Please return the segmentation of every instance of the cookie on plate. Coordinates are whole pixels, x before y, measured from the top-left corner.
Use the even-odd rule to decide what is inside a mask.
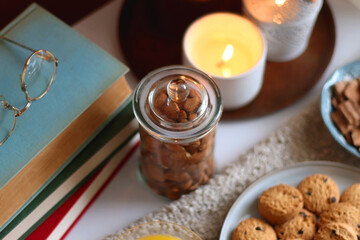
[[[341,223],[332,222],[322,226],[315,235],[314,240],[358,240],[358,239],[354,230],[351,226],[347,224]]]
[[[357,183],[352,185],[345,190],[341,196],[340,201],[343,202],[348,202],[350,203],[359,209],[360,209],[360,183]]]
[[[349,203],[345,202],[339,202],[341,203],[337,203],[330,205],[329,209],[321,213],[319,219],[318,225],[321,227],[331,222],[336,222],[345,223],[353,227],[359,237],[360,235],[360,210],[355,207]]]
[[[284,240],[304,240],[301,238],[284,238]]]
[[[316,216],[312,213],[304,209],[302,209],[295,217],[284,223],[279,225],[276,225],[275,228],[276,233],[279,239],[284,240],[295,239],[312,240],[316,232]]]
[[[263,220],[255,218],[250,218],[240,222],[240,223],[234,231],[232,236],[232,240],[261,240],[265,239],[270,240],[276,240],[276,234],[273,228]]]
[[[303,199],[302,195],[299,190],[292,186],[283,184],[281,184],[270,188],[262,193],[259,198],[258,203],[258,209],[261,216],[266,219],[273,224],[281,224],[289,220],[298,214],[303,207]]]
[[[334,180],[330,177],[322,174],[315,174],[307,177],[302,180],[298,187],[303,196],[304,203],[304,207],[308,210],[318,215],[323,211],[328,209],[330,205],[339,201],[340,193],[337,185]]]

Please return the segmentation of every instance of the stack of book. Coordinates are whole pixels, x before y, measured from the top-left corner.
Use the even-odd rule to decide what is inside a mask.
[[[45,49],[53,53],[59,62],[56,78],[48,93],[41,99],[33,103],[25,113],[18,117],[16,127],[12,135],[0,148],[0,239],[42,239],[51,236],[59,239],[120,167],[137,145],[135,136],[137,131],[137,124],[133,117],[131,101],[131,91],[124,76],[128,70],[125,66],[38,5],[32,4],[20,15],[2,30],[0,34],[34,49]],[[18,78],[26,59],[31,53],[0,38],[0,95],[4,95],[10,104],[21,106],[25,98],[19,86]],[[53,227],[47,232],[40,229],[49,229],[51,223]]]

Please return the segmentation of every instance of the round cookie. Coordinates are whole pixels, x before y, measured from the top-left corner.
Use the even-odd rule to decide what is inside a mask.
[[[358,240],[358,239],[355,232],[352,227],[346,224],[342,223],[337,223],[333,222],[322,226],[315,235],[314,240]]]
[[[261,194],[258,200],[258,209],[261,216],[269,221],[273,224],[281,224],[289,220],[299,213],[299,212],[303,207],[303,199],[302,195],[299,190],[292,186],[288,185],[281,184],[276,186],[272,187],[265,191]]]
[[[347,188],[343,193],[340,199],[341,202],[348,202],[350,203],[359,209],[360,209],[360,183],[356,183]]]
[[[343,202],[345,203],[337,203],[330,205],[329,209],[321,213],[319,219],[318,225],[321,227],[331,222],[335,222],[344,223],[350,225],[356,232],[359,237],[360,235],[360,210],[355,207],[349,203]]]
[[[323,211],[329,208],[330,204],[338,202],[340,195],[338,187],[334,180],[330,177],[322,174],[314,174],[303,179],[298,187],[303,196],[304,203],[304,207],[308,210],[318,215]]]
[[[270,240],[276,240],[276,234],[273,228],[268,224],[264,221],[256,218],[250,218],[240,222],[240,223],[234,231],[232,236],[232,240],[261,240],[265,239]]]
[[[313,239],[314,236],[316,232],[316,216],[312,213],[304,209],[303,209],[293,218],[286,222],[282,224],[278,225],[275,226],[275,230],[277,235],[279,239],[283,240],[288,239],[298,239],[309,240]]]

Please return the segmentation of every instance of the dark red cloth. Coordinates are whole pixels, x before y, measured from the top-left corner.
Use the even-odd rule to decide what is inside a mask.
[[[110,0],[89,0],[85,1],[63,0],[60,1],[56,0],[37,0],[36,3],[46,9],[53,14],[68,24],[71,25],[82,18],[98,8]],[[1,11],[0,18],[0,30],[4,27],[31,4],[35,0],[0,0],[0,7]]]

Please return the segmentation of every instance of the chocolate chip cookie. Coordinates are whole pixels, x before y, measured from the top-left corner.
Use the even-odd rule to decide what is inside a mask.
[[[258,203],[258,209],[262,217],[266,219],[273,224],[281,224],[289,220],[298,214],[303,207],[303,199],[302,195],[299,190],[292,186],[283,184],[281,184],[270,188],[262,193],[259,198]]]
[[[328,209],[330,205],[339,201],[340,193],[337,185],[334,180],[330,177],[322,174],[314,174],[303,179],[298,187],[303,196],[304,202],[304,207],[308,210],[318,215],[323,211]]]
[[[358,240],[358,239],[355,232],[351,226],[343,223],[337,223],[333,222],[327,224],[320,227],[314,238],[314,240]]]
[[[276,233],[279,239],[283,240],[286,239],[297,239],[309,240],[313,239],[314,236],[316,232],[316,216],[312,213],[304,209],[302,209],[295,217],[284,223],[279,225],[276,225],[275,228]]]
[[[351,226],[356,231],[358,236],[360,236],[360,210],[355,207],[349,203],[344,202],[342,203],[337,203],[330,205],[329,209],[325,211],[320,214],[319,223],[318,223],[320,228],[321,227],[331,222],[334,222],[345,223]]]
[[[345,190],[341,196],[340,201],[343,202],[348,202],[359,209],[360,209],[360,183],[357,183],[350,186],[350,187]]]
[[[272,240],[276,240],[276,234],[273,228],[268,224],[264,221],[256,218],[250,218],[241,222],[240,223],[234,231],[232,236],[232,240],[265,240],[263,239]]]

